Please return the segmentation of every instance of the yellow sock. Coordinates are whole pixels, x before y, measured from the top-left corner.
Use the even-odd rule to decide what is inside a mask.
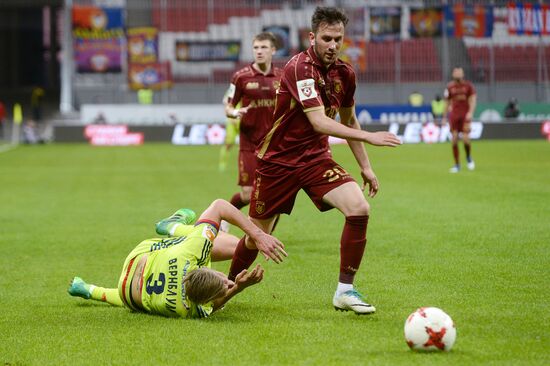
[[[110,288],[105,288],[94,286],[91,290],[91,299],[98,301],[106,302],[114,306],[123,306],[123,303],[119,295],[118,289]]]
[[[179,224],[179,223],[170,228],[170,235],[176,237],[186,236],[194,229],[194,225],[187,225]]]
[[[222,146],[220,150],[219,163],[219,170],[221,171],[225,171],[227,163],[227,150],[226,146]]]

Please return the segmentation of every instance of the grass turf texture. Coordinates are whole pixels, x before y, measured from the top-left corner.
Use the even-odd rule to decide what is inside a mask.
[[[301,192],[291,217],[283,217],[275,234],[286,243],[289,257],[281,266],[259,259],[267,269],[263,283],[237,296],[223,310],[207,320],[166,319],[70,297],[65,289],[74,274],[96,284],[115,287],[125,255],[142,239],[154,236],[154,223],[182,206],[202,211],[213,198],[229,198],[236,190],[235,151],[228,172],[217,173],[218,147],[180,147],[152,144],[135,148],[95,148],[84,145],[61,145],[22,147],[0,155],[0,242],[3,254],[0,258],[0,365],[114,364],[307,365],[353,365],[368,364],[407,365],[550,364],[550,279],[550,143],[528,142],[474,142],[477,171],[448,174],[452,153],[449,145],[406,145],[396,149],[369,148],[371,160],[382,185],[379,195],[370,201],[372,208],[367,250],[355,284],[379,310],[375,315],[362,317],[333,311],[331,303],[339,266],[339,239],[344,218],[336,211],[320,214]],[[456,323],[458,334],[454,350],[447,354],[420,354],[409,351],[402,334],[405,318],[419,306],[438,306],[450,314]],[[347,147],[335,146],[334,157],[357,178],[359,172]],[[213,264],[215,268],[227,271],[229,262]]]

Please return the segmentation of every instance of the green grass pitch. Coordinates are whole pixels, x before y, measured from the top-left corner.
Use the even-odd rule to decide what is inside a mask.
[[[550,365],[550,144],[543,141],[474,142],[477,171],[450,175],[451,145],[405,145],[396,149],[368,147],[369,155],[382,186],[378,196],[370,201],[372,209],[367,250],[355,284],[379,310],[372,317],[335,312],[331,304],[339,266],[339,239],[344,218],[336,211],[320,214],[302,192],[291,216],[283,217],[275,234],[286,244],[289,257],[280,265],[258,259],[266,268],[264,282],[235,297],[224,310],[205,320],[166,319],[71,297],[65,292],[71,277],[78,274],[89,282],[115,287],[125,255],[141,240],[154,235],[154,223],[182,206],[201,212],[213,198],[229,198],[236,190],[236,151],[232,151],[230,169],[225,173],[217,172],[218,147],[178,147],[165,144],[150,144],[140,147],[97,148],[76,144],[22,147],[0,154],[0,365],[163,365],[512,365]],[[438,306],[450,314],[456,323],[458,336],[454,349],[448,354],[420,354],[409,351],[402,335],[406,316],[420,306]],[[357,178],[359,172],[347,147],[335,146],[334,157]],[[229,262],[213,264],[216,269],[227,271]]]

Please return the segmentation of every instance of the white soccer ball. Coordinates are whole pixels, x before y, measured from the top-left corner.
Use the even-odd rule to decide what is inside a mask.
[[[453,321],[450,316],[440,309],[433,307],[423,307],[418,309],[410,315],[405,322],[404,329],[405,339],[410,348],[414,350],[429,351],[449,351],[455,343],[456,337],[456,329]]]

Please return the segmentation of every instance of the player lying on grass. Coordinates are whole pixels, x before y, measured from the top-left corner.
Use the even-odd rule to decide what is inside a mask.
[[[213,202],[202,214],[194,226],[195,215],[193,211],[186,209],[181,209],[171,216],[157,223],[157,233],[172,236],[168,238],[157,238],[144,240],[126,258],[117,289],[104,288],[86,283],[78,277],[74,278],[68,290],[69,295],[101,301],[117,306],[125,306],[135,311],[171,316],[194,318],[204,318],[224,306],[227,301],[246,288],[260,282],[263,277],[263,269],[259,264],[251,271],[243,270],[232,282],[223,273],[210,269],[211,260],[222,260],[231,258],[238,239],[228,234],[222,233],[218,236],[219,223],[223,219],[240,228],[259,245],[268,245],[277,249],[264,256],[279,263],[286,254],[283,244],[276,238],[263,232],[253,224],[238,210],[228,202],[218,199]]]

